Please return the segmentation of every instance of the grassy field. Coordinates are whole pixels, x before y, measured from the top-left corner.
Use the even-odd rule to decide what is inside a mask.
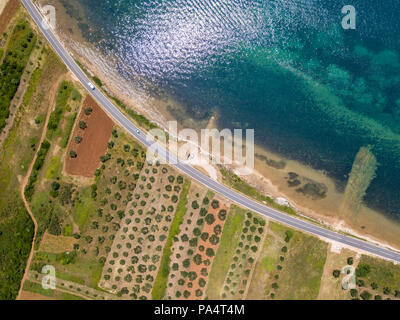
[[[239,238],[245,218],[245,210],[242,209],[236,206],[232,206],[227,218],[221,238],[221,242],[215,257],[213,265],[211,269],[208,286],[206,292],[208,298],[212,300],[217,299],[221,299],[221,293],[224,281],[230,267],[231,261],[239,241]]]
[[[268,234],[260,257],[257,263],[256,268],[249,291],[248,299],[316,299],[318,295],[327,254],[327,243],[323,242],[318,239],[296,231],[276,223],[272,222],[269,225]]]
[[[364,255],[361,258],[356,271],[357,279],[359,281],[363,281],[362,286],[358,282],[359,292],[366,290],[385,298],[400,298],[400,266],[387,261]]]
[[[58,128],[63,115],[67,108],[67,104],[71,96],[71,94],[74,88],[72,83],[67,81],[63,81],[60,85],[58,89],[55,108],[52,112],[50,116],[48,124],[46,133],[47,139],[51,141],[57,133]]]
[[[342,272],[339,277],[334,277],[333,274],[334,270],[338,270],[342,271],[344,267],[348,266],[348,260],[349,258],[353,259],[353,267],[358,263],[356,258],[357,254],[353,251],[343,248],[340,252],[328,250],[326,262],[324,268],[324,273],[321,280],[320,293],[319,291],[318,299],[323,300],[347,300],[351,299],[350,290],[342,290],[342,282],[347,275]]]
[[[73,219],[75,223],[79,226],[80,230],[84,230],[89,217],[91,213],[95,212],[97,206],[96,200],[92,197],[91,192],[91,187],[86,187],[80,190],[79,200],[75,202],[73,209]]]
[[[278,283],[279,287],[276,291],[276,299],[315,299],[318,295],[324,266],[327,254],[327,244],[317,238],[293,230],[293,236],[289,243],[288,250],[283,266]],[[278,226],[271,223],[271,229],[279,233],[279,230],[286,227]]]
[[[51,158],[47,169],[46,172],[45,178],[49,180],[54,179],[60,174],[62,168],[61,158],[56,156]]]
[[[29,83],[29,85],[23,99],[23,103],[25,106],[29,106],[30,102],[35,91],[39,81],[41,77],[42,69],[38,67],[37,67],[32,74]]]
[[[61,146],[62,148],[66,148],[68,144],[72,131],[77,116],[77,112],[75,112],[68,116],[67,116],[66,120],[67,122],[65,127],[65,131],[64,135],[62,139]]]

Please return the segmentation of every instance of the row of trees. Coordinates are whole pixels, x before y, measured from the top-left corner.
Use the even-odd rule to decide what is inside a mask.
[[[34,47],[36,41],[36,37],[29,25],[26,21],[20,21],[16,26],[11,37],[6,54],[0,69],[0,131],[6,126],[6,120],[9,116],[10,112],[10,104],[16,93],[20,83],[23,72],[28,62],[31,53]]]

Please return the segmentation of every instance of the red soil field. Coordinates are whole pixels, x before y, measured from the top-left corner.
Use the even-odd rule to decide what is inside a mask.
[[[65,167],[66,174],[81,176],[88,178],[94,177],[94,172],[100,165],[100,157],[106,153],[108,142],[111,136],[114,125],[114,123],[105,112],[101,109],[93,98],[88,95],[85,99],[82,110],[76,123],[74,131],[71,138],[66,156]],[[80,120],[86,122],[87,128],[83,130],[79,128],[79,124]],[[90,115],[86,115],[84,110],[90,107],[94,110]],[[78,136],[82,137],[81,143],[77,144],[73,139]],[[72,150],[77,153],[77,158],[70,158],[70,152]]]
[[[204,298],[205,291],[206,287],[201,287],[198,280],[201,278],[208,282],[208,276],[201,275],[201,269],[206,268],[207,270],[207,274],[209,275],[215,256],[211,257],[206,256],[206,252],[207,248],[211,248],[216,253],[219,246],[220,242],[214,245],[207,239],[205,242],[203,239],[199,238],[197,249],[194,255],[200,254],[203,261],[208,260],[210,261],[209,265],[205,266],[204,264],[198,265],[192,262],[190,268],[189,272],[194,272],[199,276],[193,283],[190,289],[186,282],[185,290],[191,293],[189,300],[200,300]],[[223,209],[229,212],[229,206],[225,205],[219,198],[219,208],[215,209],[210,205],[208,212],[208,214],[213,214],[215,219],[214,223],[210,225],[206,222],[204,222],[204,226],[202,232],[206,232],[211,236],[216,233],[214,231],[215,226],[220,225],[221,227],[221,233],[219,236],[220,239],[223,230],[226,219],[222,220],[219,219],[218,214]],[[197,297],[195,293],[199,289],[203,292],[202,296]],[[200,252],[199,248],[200,246],[204,246],[205,250]]]
[[[0,16],[0,34],[2,34],[5,30],[11,19],[17,9],[19,5],[19,1],[17,0],[9,0],[9,1],[3,11]]]
[[[39,294],[31,292],[23,291],[22,290],[19,300],[56,300],[55,298],[49,297]]]

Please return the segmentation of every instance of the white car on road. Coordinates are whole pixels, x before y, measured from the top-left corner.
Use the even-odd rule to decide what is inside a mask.
[[[91,90],[95,90],[95,86],[90,82],[88,82],[88,86],[89,86]]]

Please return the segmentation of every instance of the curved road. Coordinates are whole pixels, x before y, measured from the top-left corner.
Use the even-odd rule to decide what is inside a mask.
[[[400,253],[353,237],[344,235],[275,210],[244,196],[212,179],[190,166],[180,161],[172,154],[167,151],[164,147],[157,145],[157,149],[159,156],[169,160],[176,168],[207,187],[231,200],[239,205],[279,222],[297,229],[341,243],[393,261],[400,262]],[[110,116],[134,137],[147,147],[154,148],[155,142],[146,139],[147,135],[142,132],[99,90],[92,90],[88,84],[91,81],[71,57],[53,33],[51,29],[42,27],[42,17],[30,0],[20,0],[54,49],[74,75],[78,78],[81,83],[92,95]]]

